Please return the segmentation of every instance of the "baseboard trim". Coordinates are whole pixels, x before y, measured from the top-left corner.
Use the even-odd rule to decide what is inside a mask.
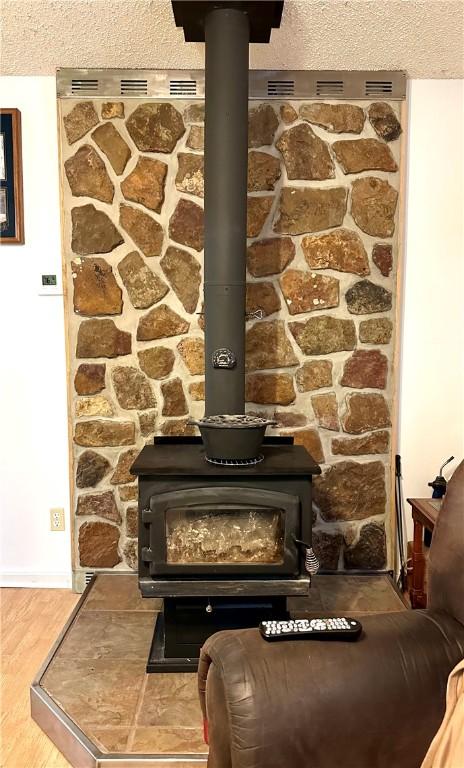
[[[19,571],[21,572],[2,572],[0,575],[0,587],[21,588],[72,588],[72,577],[71,573],[61,573],[57,572],[45,573],[30,573]]]

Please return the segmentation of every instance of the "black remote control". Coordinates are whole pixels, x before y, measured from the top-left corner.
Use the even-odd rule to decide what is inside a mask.
[[[266,641],[273,641],[303,639],[317,639],[351,641],[356,640],[362,632],[362,626],[360,622],[350,617],[333,617],[329,618],[293,619],[286,621],[262,621],[258,627],[262,636]]]

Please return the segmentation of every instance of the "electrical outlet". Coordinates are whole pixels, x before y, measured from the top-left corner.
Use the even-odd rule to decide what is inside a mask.
[[[65,531],[65,525],[64,508],[51,508],[50,511],[50,531]]]

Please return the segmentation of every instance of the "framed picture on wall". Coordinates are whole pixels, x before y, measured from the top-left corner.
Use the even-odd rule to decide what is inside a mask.
[[[0,243],[7,244],[24,244],[24,239],[22,168],[21,141],[21,115],[18,109],[12,109],[0,108]]]

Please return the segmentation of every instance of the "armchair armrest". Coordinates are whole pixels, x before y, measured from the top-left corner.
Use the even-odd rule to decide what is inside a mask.
[[[368,615],[361,618],[365,632],[357,642],[291,641],[268,643],[261,638],[257,630],[225,631],[212,636],[202,649],[199,671],[200,702],[209,721],[210,768],[335,768],[418,768],[444,715],[447,678],[453,667],[464,655],[464,627],[448,615],[426,611],[407,611],[389,614]]]

